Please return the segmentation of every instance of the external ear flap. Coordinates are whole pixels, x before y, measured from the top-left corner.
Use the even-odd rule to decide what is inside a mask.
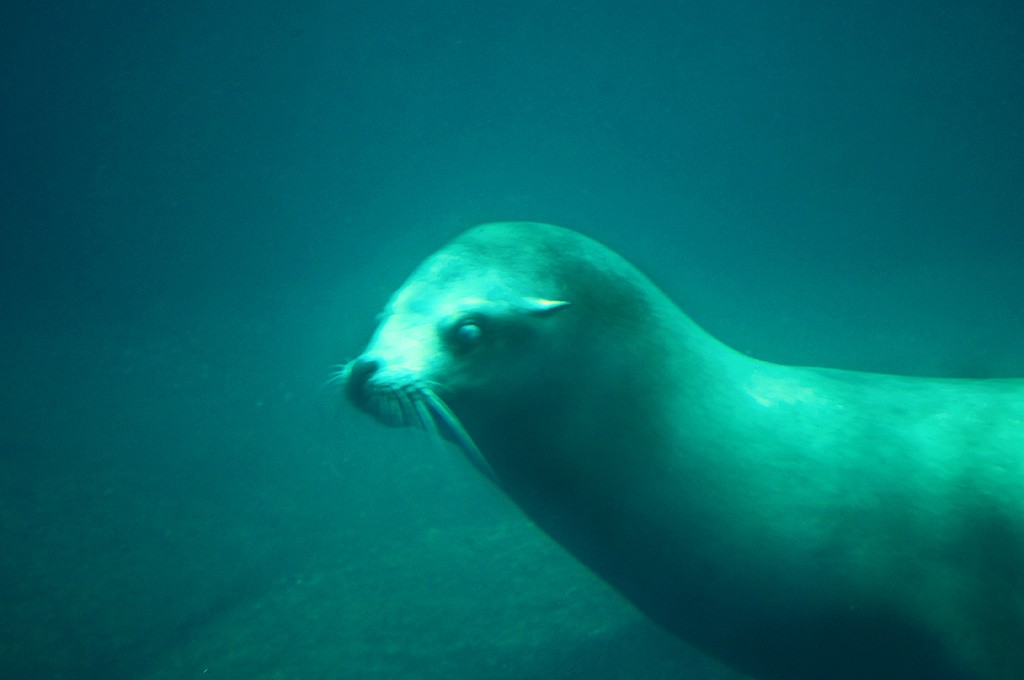
[[[572,303],[566,301],[545,299],[543,298],[522,298],[523,309],[530,313],[545,315],[568,306]]]

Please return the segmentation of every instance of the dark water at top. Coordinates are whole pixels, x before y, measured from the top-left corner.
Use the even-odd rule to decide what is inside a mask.
[[[537,219],[571,226],[606,241],[650,273],[701,323],[738,349],[772,360],[920,374],[1024,376],[1024,42],[1024,10],[1019,3],[782,3],[328,2],[128,3],[7,3],[0,11],[0,594],[0,665],[10,677],[88,678],[189,677],[638,677],[727,677],[654,629],[536,531],[454,455],[407,433],[384,431],[347,410],[323,386],[334,365],[359,351],[381,303],[417,261],[464,227],[490,219]]]

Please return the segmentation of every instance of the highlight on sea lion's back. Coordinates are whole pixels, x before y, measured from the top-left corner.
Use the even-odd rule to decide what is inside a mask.
[[[732,667],[759,680],[858,679],[1021,680],[1024,676],[1024,379],[974,380],[911,377],[773,364],[734,351],[705,332],[634,266],[596,241],[562,227],[512,221],[471,228],[423,262],[389,301],[369,345],[339,374],[351,402],[386,425],[420,427],[453,444],[537,524],[658,624]]]

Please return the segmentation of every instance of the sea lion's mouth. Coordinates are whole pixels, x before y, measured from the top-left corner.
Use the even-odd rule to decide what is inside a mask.
[[[358,408],[369,414],[382,424],[392,427],[413,427],[424,431],[437,440],[446,440],[455,444],[479,471],[494,482],[499,484],[497,476],[464,427],[459,419],[432,386],[410,375],[401,380],[383,380],[379,378],[381,361],[366,357],[358,357],[344,366],[338,376],[350,401]]]

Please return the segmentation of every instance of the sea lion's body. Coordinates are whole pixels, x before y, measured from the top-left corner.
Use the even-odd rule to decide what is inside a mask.
[[[437,431],[475,456],[534,521],[665,628],[758,680],[869,679],[1019,680],[1024,677],[1024,380],[925,379],[770,364],[733,351],[706,334],[628,262],[592,240],[551,225],[507,223],[475,227],[425,262],[394,297],[368,350],[345,370],[347,389],[356,403],[390,424],[418,424]]]

